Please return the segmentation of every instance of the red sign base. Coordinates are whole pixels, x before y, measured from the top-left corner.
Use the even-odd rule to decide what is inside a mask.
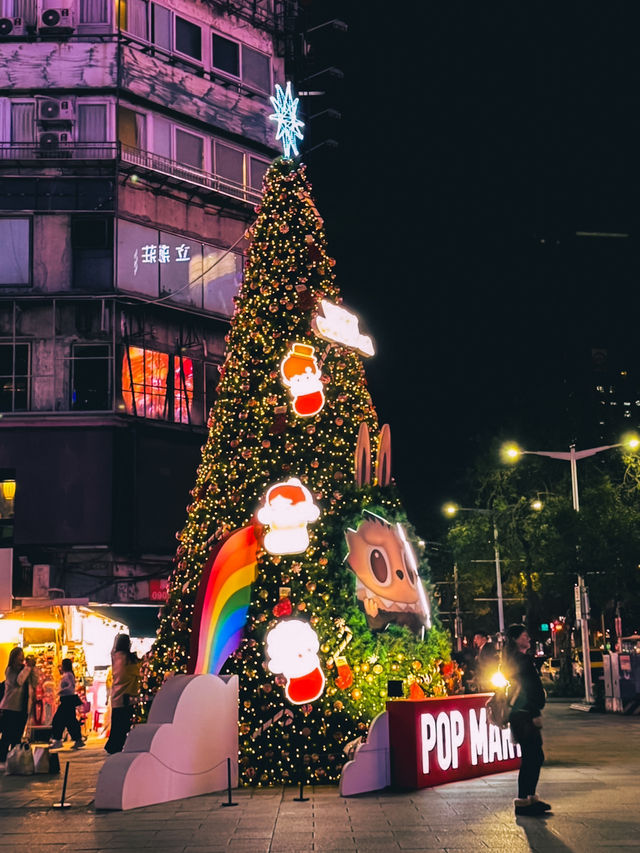
[[[512,741],[510,728],[501,729],[487,722],[486,705],[492,694],[473,694],[441,698],[432,698],[419,701],[397,700],[387,702],[391,765],[391,783],[394,788],[413,789],[438,785],[465,779],[518,769],[520,765],[521,748]]]

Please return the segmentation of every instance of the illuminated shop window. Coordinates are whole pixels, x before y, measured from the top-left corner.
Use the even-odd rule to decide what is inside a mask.
[[[135,416],[174,421],[178,423],[190,423],[193,403],[193,363],[191,359],[136,347],[126,347],[123,355],[122,366],[122,395],[125,409],[127,413]]]

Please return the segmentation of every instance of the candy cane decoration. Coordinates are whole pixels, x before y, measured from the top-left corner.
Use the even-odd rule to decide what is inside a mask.
[[[280,721],[280,725],[285,726],[290,725],[293,721],[293,712],[287,708],[282,709],[271,718],[263,723],[261,726],[255,729],[251,736],[252,740],[256,740],[260,735],[276,722]]]

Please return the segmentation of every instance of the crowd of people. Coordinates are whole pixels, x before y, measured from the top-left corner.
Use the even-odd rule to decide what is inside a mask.
[[[11,649],[3,680],[0,685],[0,770],[5,770],[10,750],[28,738],[34,711],[35,691],[39,680],[34,657],[25,654],[21,646]],[[110,754],[122,751],[132,721],[133,699],[138,691],[139,658],[131,651],[130,638],[125,634],[117,634],[111,654],[111,665],[109,705],[110,711],[109,736],[104,749]],[[59,666],[58,706],[52,720],[49,746],[51,751],[57,751],[63,748],[63,737],[66,730],[73,742],[72,749],[80,749],[86,746],[77,712],[84,705],[77,691],[72,658],[64,658]]]

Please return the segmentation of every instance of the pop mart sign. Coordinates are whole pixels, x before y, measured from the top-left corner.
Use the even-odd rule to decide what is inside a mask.
[[[387,704],[391,761],[391,777],[393,786],[401,788],[413,788],[428,787],[469,778],[517,769],[520,765],[520,747],[512,742],[509,728],[501,729],[488,723],[485,706],[491,694],[475,694],[420,701],[391,701]]]

